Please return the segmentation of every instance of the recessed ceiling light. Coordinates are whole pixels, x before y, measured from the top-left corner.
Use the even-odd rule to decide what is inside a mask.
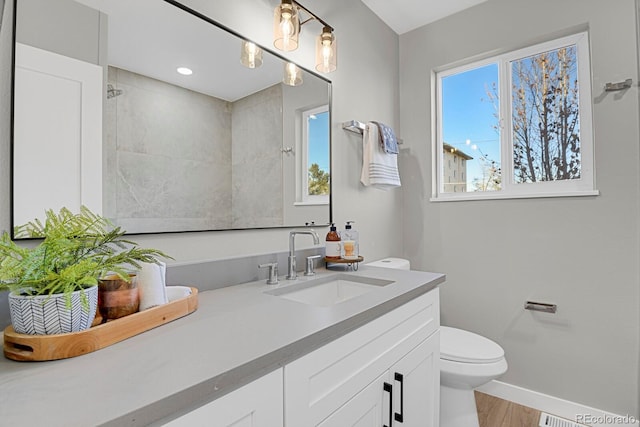
[[[184,67],[178,67],[177,70],[177,72],[183,75],[189,75],[193,74],[193,72],[190,68]]]

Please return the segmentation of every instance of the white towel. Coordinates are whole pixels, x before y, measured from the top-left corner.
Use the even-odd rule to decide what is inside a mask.
[[[160,262],[159,264],[151,263],[142,263],[141,268],[138,272],[138,287],[140,298],[140,303],[139,312],[168,302],[165,285],[166,264]]]
[[[379,142],[379,130],[377,124],[370,122],[366,124],[363,136],[363,161],[361,177],[361,182],[366,186],[370,185],[380,189],[387,190],[401,185],[397,164],[397,154],[389,154],[384,151]]]

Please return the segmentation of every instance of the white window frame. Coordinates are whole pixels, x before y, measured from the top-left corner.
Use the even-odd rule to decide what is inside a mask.
[[[329,104],[325,104],[317,107],[302,111],[301,115],[302,123],[302,138],[300,150],[300,169],[299,182],[301,183],[297,201],[295,205],[329,205],[329,195],[309,195],[308,190],[309,178],[308,174],[309,156],[309,151],[308,147],[309,135],[308,125],[310,116],[322,113],[329,113]]]
[[[449,201],[578,196],[592,196],[600,194],[595,188],[595,171],[592,108],[590,63],[588,33],[582,32],[490,57],[463,65],[436,72],[432,80],[436,85],[436,98],[434,104],[436,127],[435,144],[432,145],[433,180],[431,201]],[[571,45],[576,45],[579,98],[581,177],[577,179],[515,184],[514,180],[512,122],[511,104],[512,100],[512,82],[509,62]],[[440,109],[442,102],[442,79],[448,76],[479,68],[491,64],[498,64],[499,87],[501,172],[501,190],[493,191],[456,193],[444,192],[443,165],[442,115]]]

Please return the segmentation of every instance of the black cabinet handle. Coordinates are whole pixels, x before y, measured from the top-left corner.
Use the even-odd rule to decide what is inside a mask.
[[[384,382],[383,387],[384,392],[388,392],[389,394],[389,421],[388,425],[383,425],[383,427],[390,427],[392,426],[393,416],[393,397],[392,386],[390,383]]]
[[[404,398],[404,394],[403,375],[401,374],[396,372],[394,376],[395,381],[398,381],[400,384],[400,413],[395,412],[395,421],[397,421],[401,423],[403,423],[404,406],[403,402]]]

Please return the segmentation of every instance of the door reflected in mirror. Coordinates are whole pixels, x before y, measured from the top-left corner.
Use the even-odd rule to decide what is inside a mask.
[[[305,83],[294,87],[283,84],[284,59],[255,45],[246,53],[247,41],[165,0],[17,0],[14,114],[13,201],[13,226],[44,216],[45,209],[78,208],[82,203],[106,216],[131,233],[147,233],[301,226],[308,222],[323,224],[331,222],[330,189],[330,81],[303,69]],[[180,67],[189,69],[191,73],[177,72]]]

